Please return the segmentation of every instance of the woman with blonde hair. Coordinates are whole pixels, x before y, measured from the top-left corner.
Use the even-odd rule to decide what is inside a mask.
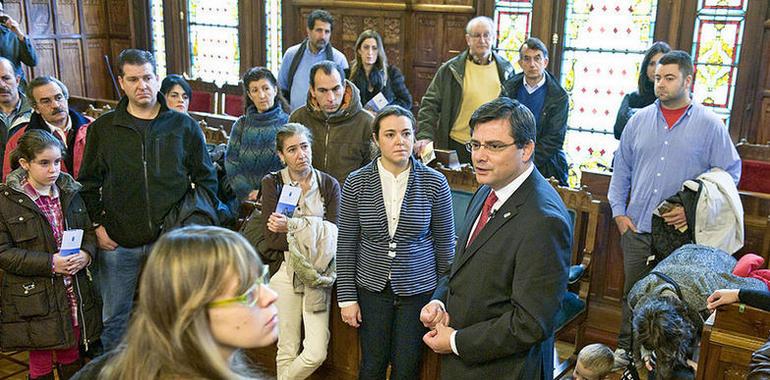
[[[376,31],[370,29],[362,32],[357,39],[355,46],[355,58],[349,71],[346,75],[356,86],[360,90],[361,104],[365,105],[381,91],[388,105],[397,105],[410,111],[412,107],[412,97],[406,85],[402,74],[397,67],[388,64],[387,59],[381,37]]]
[[[262,347],[272,344],[277,338],[277,310],[274,304],[277,296],[267,285],[266,280],[268,271],[248,242],[237,233],[223,228],[207,226],[191,226],[172,231],[162,236],[154,246],[146,264],[140,283],[138,305],[125,338],[116,350],[90,363],[78,374],[79,378],[134,379],[180,378],[189,379],[252,379],[257,377],[246,365],[240,349]]]

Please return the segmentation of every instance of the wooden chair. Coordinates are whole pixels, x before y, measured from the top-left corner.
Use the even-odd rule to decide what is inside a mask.
[[[593,268],[591,262],[595,247],[600,207],[600,202],[594,199],[590,193],[584,189],[575,189],[559,186],[558,181],[552,178],[548,180],[559,194],[564,202],[572,218],[573,234],[573,244],[569,271],[568,290],[556,318],[556,334],[560,336],[569,331],[575,330],[575,349],[570,358],[560,363],[554,370],[554,378],[558,379],[565,375],[575,363],[578,351],[584,346],[584,337],[590,298],[591,273]]]
[[[192,111],[212,113],[217,113],[218,101],[217,103],[219,89],[215,84],[203,81],[199,79],[187,79],[192,89],[192,95],[189,106],[188,111]]]
[[[105,113],[112,110],[112,108],[109,104],[105,104],[101,107],[97,108],[92,104],[89,104],[87,108],[83,113],[86,116],[96,119],[98,118]]]
[[[744,211],[745,241],[743,252],[755,252],[764,258],[770,268],[770,152],[770,145],[748,143],[744,139],[735,146],[742,160],[742,168],[741,179],[738,186]]]
[[[204,135],[207,144],[219,145],[220,144],[227,144],[229,137],[221,126],[215,127],[210,127],[205,120],[200,120],[199,125]]]
[[[697,380],[745,379],[747,375],[752,353],[760,347],[768,338],[770,331],[770,312],[768,312],[741,304],[732,304],[718,308],[713,322],[707,321],[702,332],[698,362],[696,373]]]
[[[238,85],[231,85],[227,84],[222,87],[222,106],[219,113],[238,117],[244,115],[243,92],[242,86]]]

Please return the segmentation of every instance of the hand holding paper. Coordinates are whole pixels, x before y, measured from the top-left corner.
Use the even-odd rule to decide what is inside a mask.
[[[73,230],[67,230],[63,231],[62,244],[60,250],[61,256],[68,256],[80,252],[80,249],[83,236],[83,229],[75,229]]]

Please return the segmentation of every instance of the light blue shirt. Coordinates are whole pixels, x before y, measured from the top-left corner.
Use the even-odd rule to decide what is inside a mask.
[[[624,215],[629,217],[640,232],[650,232],[652,212],[660,203],[678,192],[685,180],[692,179],[713,168],[720,168],[729,173],[737,185],[741,171],[741,161],[728,132],[727,128],[715,113],[699,104],[692,103],[674,126],[669,129],[660,107],[660,103],[658,99],[652,104],[642,109],[631,118],[622,134],[619,147],[615,155],[614,170],[611,180],[608,195],[613,217]]]
[[[309,48],[305,50],[295,73],[290,94],[290,107],[292,111],[306,104],[309,88],[309,76],[310,70],[314,64],[326,60],[326,55],[325,50],[332,45],[326,45],[328,46],[314,54],[312,53]],[[278,77],[279,87],[283,90],[287,90],[289,82],[289,73],[291,64],[298,51],[301,44],[297,44],[289,48],[285,53],[280,68]],[[343,53],[332,47],[334,60],[343,70],[349,68],[347,60]]]

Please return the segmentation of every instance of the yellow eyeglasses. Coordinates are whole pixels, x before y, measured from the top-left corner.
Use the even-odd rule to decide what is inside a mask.
[[[261,269],[261,275],[257,277],[254,284],[241,295],[235,297],[214,301],[207,304],[207,308],[215,308],[226,307],[235,304],[241,304],[250,307],[256,306],[261,296],[262,290],[262,286],[269,284],[269,269],[267,265],[263,265]]]

